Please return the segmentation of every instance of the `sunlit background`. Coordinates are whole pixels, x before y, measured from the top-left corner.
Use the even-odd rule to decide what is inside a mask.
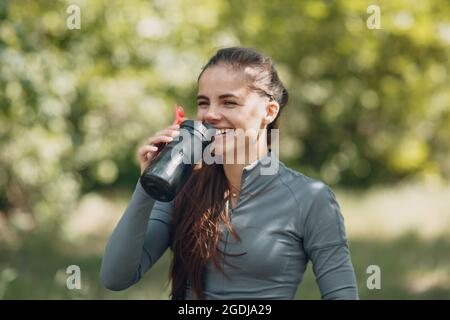
[[[107,0],[64,1],[0,0],[0,299],[167,299],[169,292],[167,285],[169,250],[137,285],[122,292],[111,292],[101,286],[98,276],[106,240],[126,207],[140,173],[135,151],[150,135],[172,122],[174,102],[183,105],[189,117],[195,116],[196,80],[201,68],[218,48],[228,46],[254,47],[272,57],[290,94],[290,101],[281,118],[280,159],[290,167],[329,184],[336,192],[344,216],[361,299],[450,299],[450,2],[446,0],[410,1],[329,0],[293,1]],[[319,299],[320,295],[309,264],[306,276],[297,293],[297,299]],[[69,290],[66,285],[68,265],[79,265],[81,272],[81,289]],[[372,265],[380,266],[382,288],[369,290],[367,268]],[[80,29],[69,30],[67,8],[75,3],[81,9]],[[368,28],[369,5],[379,6],[381,28]]]

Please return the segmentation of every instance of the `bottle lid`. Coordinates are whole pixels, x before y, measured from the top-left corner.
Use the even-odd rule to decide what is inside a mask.
[[[194,131],[194,135],[196,133],[201,135],[203,141],[211,141],[212,137],[214,136],[216,131],[215,131],[214,127],[210,124],[205,122],[192,120],[184,120],[180,125],[180,129],[183,128],[189,128]]]

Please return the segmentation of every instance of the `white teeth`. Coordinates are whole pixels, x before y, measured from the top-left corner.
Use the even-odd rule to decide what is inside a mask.
[[[233,130],[229,128],[219,128],[221,129],[216,129],[220,132],[217,134],[226,134],[229,130]]]

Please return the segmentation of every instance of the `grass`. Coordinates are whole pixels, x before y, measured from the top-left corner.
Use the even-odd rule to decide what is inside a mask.
[[[353,265],[354,265],[361,299],[450,299],[450,239],[447,227],[447,193],[433,193],[433,199],[421,216],[417,203],[422,203],[424,197],[432,197],[418,186],[414,194],[409,187],[401,189],[368,192],[361,197],[338,193],[348,228]],[[12,227],[15,241],[11,242],[0,241],[0,299],[167,299],[169,292],[167,285],[167,276],[169,260],[169,250],[146,274],[140,282],[127,290],[119,292],[112,292],[102,287],[98,276],[101,263],[102,253],[106,238],[126,205],[127,195],[119,199],[108,194],[106,198],[96,197],[103,202],[109,213],[109,221],[105,221],[106,214],[101,213],[101,207],[97,206],[95,211],[102,217],[99,229],[95,229],[87,219],[99,219],[84,202],[85,209],[78,211],[62,230],[64,236],[55,231],[36,228],[32,231],[23,230]],[[320,294],[309,264],[303,281],[297,291],[296,299],[320,299]],[[78,265],[81,270],[81,290],[68,290],[66,284],[67,277],[66,268],[70,265]],[[366,285],[367,278],[371,275],[365,272],[370,265],[378,265],[381,270],[381,289],[369,290]],[[391,221],[387,218],[399,210],[399,205],[407,228],[401,226],[398,219],[393,223],[398,225],[396,229],[386,227]],[[419,228],[427,222],[427,217],[437,220],[428,223],[441,228]],[[80,229],[80,221],[90,227],[84,235]],[[372,216],[377,213],[377,208],[384,208],[377,220]],[[394,195],[399,203],[394,206],[390,204]],[[416,211],[413,215],[407,215],[408,210]],[[369,223],[361,223],[366,217]],[[68,227],[73,233],[66,233]],[[412,197],[415,201],[406,201]],[[116,212],[109,212],[114,207]],[[437,194],[443,195],[438,199]]]

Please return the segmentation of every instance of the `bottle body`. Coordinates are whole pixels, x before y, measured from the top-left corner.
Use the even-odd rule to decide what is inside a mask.
[[[167,202],[172,200],[188,180],[193,171],[194,165],[200,161],[204,150],[211,142],[214,131],[210,125],[202,123],[199,121],[187,120],[180,124],[180,134],[177,139],[167,144],[144,171],[140,179],[141,184],[145,191],[153,198],[159,201]]]

